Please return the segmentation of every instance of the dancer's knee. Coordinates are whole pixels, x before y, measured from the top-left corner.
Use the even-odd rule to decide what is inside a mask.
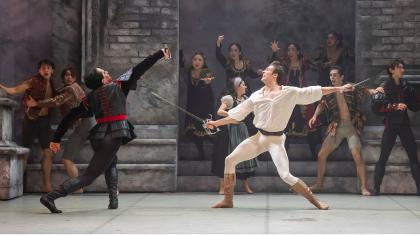
[[[279,174],[282,180],[285,182],[290,185],[294,185],[297,181],[297,178],[292,175],[288,172],[283,172]]]
[[[232,168],[234,168],[236,165],[235,160],[230,154],[227,158],[226,156],[225,162],[225,166],[227,169]]]

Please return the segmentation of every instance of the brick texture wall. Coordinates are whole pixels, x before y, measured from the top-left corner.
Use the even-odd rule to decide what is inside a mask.
[[[152,90],[164,96],[174,102],[176,102],[178,94],[178,0],[110,0],[108,10],[108,21],[104,30],[104,38],[101,64],[110,71],[114,77],[118,75],[140,62],[149,55],[162,48],[166,43],[172,51],[173,59],[168,62],[160,61],[147,72],[138,83],[138,87],[136,91],[131,93],[128,99],[128,107],[130,119],[133,124],[169,124],[173,125],[177,124],[177,111],[172,107],[166,105],[150,95],[150,91]]]
[[[118,5],[114,16],[105,30],[104,51],[104,59],[103,63],[109,67],[117,71],[124,68],[129,64],[133,65],[139,62],[147,56],[162,47],[165,43],[169,45],[172,50],[177,46],[178,20],[177,0],[127,0]]]
[[[362,80],[365,77],[374,76],[384,70],[386,65],[395,58],[402,58],[410,66],[420,65],[420,1],[416,0],[396,0],[374,1],[357,0],[356,5],[356,48],[358,68],[358,80]]]
[[[368,77],[375,79],[375,85],[379,84],[378,77],[381,75],[386,75],[386,66],[393,60],[397,58],[403,59],[406,63],[406,67],[410,69],[420,69],[420,0],[382,0],[380,1],[356,0],[356,44],[356,80],[362,80]],[[370,102],[366,102],[363,108],[368,116],[368,125],[382,125],[383,118],[372,114],[370,110]],[[415,133],[419,132],[420,121],[418,118],[419,113],[410,113],[413,128]],[[419,136],[419,134],[414,135]]]

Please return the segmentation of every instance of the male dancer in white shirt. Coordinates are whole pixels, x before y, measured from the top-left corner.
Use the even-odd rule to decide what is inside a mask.
[[[306,105],[320,100],[322,96],[338,91],[343,92],[352,91],[354,88],[350,83],[340,87],[327,87],[313,86],[301,88],[279,85],[284,74],[283,68],[279,62],[275,61],[268,66],[263,72],[261,80],[265,86],[251,95],[250,98],[228,112],[229,116],[215,121],[211,121],[207,123],[209,129],[243,120],[250,112],[254,112],[255,116],[253,122],[259,131],[254,135],[245,140],[240,144],[236,148],[225,160],[225,179],[224,183],[225,193],[223,201],[213,206],[213,208],[232,208],[235,182],[235,166],[239,163],[256,157],[265,151],[269,151],[281,179],[291,186],[293,191],[303,196],[319,209],[326,210],[330,207],[326,203],[320,202],[312,193],[308,186],[301,180],[293,176],[289,171],[289,163],[284,144],[286,138],[283,132],[293,111],[294,105]]]

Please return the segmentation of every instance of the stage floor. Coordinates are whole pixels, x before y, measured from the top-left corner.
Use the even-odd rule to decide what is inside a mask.
[[[223,197],[213,193],[124,193],[119,196],[120,206],[118,210],[107,210],[108,196],[105,194],[89,194],[69,196],[56,201],[57,207],[65,212],[61,214],[50,214],[39,202],[40,195],[27,195],[10,201],[0,201],[0,233],[7,233],[420,233],[420,197],[416,196],[390,195],[385,195],[377,197],[363,197],[358,195],[344,194],[319,194],[319,198],[330,204],[330,210],[326,211],[317,210],[302,197],[291,194],[258,194],[250,195],[240,194],[235,196],[235,209],[213,209],[209,207]]]

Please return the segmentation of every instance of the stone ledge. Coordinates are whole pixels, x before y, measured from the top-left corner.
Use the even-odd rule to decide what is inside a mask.
[[[119,174],[119,190],[122,192],[170,192],[176,190],[176,164],[118,164],[117,166]],[[25,192],[41,192],[42,178],[41,164],[30,164],[27,171],[26,178]],[[62,164],[54,164],[52,172],[52,183],[54,188],[56,188],[69,177],[66,173]],[[87,192],[107,192],[105,181],[103,176],[99,176],[93,183],[84,189]],[[87,167],[87,164],[76,164],[82,174]]]
[[[0,146],[0,157],[6,157],[3,155],[20,155],[27,154],[29,153],[29,149],[27,148],[16,146],[11,147],[13,146],[8,145],[9,147],[4,146]]]
[[[9,98],[0,98],[0,106],[5,106],[15,108],[20,106],[21,105],[17,102]]]
[[[214,176],[211,172],[211,161],[178,161],[178,176]],[[326,169],[326,176],[337,177],[356,177],[356,170],[355,165],[353,161],[328,161]],[[309,162],[303,161],[291,161],[289,167],[291,173],[298,177],[307,177],[316,176],[317,167],[317,163],[314,161]],[[273,162],[269,161],[260,161],[260,167],[256,169],[255,176],[278,176],[277,170]]]
[[[412,177],[410,167],[407,165],[403,166],[391,165],[387,165],[385,169],[385,175],[381,187],[381,193],[402,194],[413,194],[417,192],[415,183]],[[375,167],[374,165],[366,165],[366,171],[367,181],[368,187],[373,188],[374,171]]]
[[[143,170],[160,170],[175,169],[177,165],[173,164],[117,164],[117,168],[120,170],[128,169],[129,170],[136,170],[134,169]],[[27,170],[41,170],[41,164],[38,163],[34,164],[33,163],[27,165]],[[63,164],[53,164],[52,166],[52,170],[63,170],[65,169]],[[75,164],[79,170],[83,170],[87,169],[88,165],[89,164]]]
[[[369,140],[365,142],[364,143],[362,149],[362,155],[366,162],[366,164],[374,164],[378,161],[380,154],[381,149],[380,144],[380,140]],[[408,164],[409,160],[407,154],[400,141],[397,141],[392,150],[389,159],[387,163],[390,164],[399,164],[401,165]],[[420,155],[420,142],[418,139],[416,142],[417,146],[417,153],[419,157]]]
[[[166,163],[170,164],[174,164],[177,158],[176,143],[177,143],[176,139],[136,139],[122,146],[118,152],[119,163],[129,163],[138,164],[142,163],[155,164],[162,164]],[[86,141],[84,147],[81,149],[80,154],[73,159],[75,163],[88,163],[93,155],[93,151],[88,140]],[[42,161],[40,145],[34,145],[32,148],[32,158],[29,163],[36,163]],[[59,163],[63,153],[61,149],[54,157],[54,162]],[[67,146],[65,146],[66,141],[63,141],[63,149]]]
[[[219,185],[219,179],[215,176],[178,176],[177,189],[178,192],[217,192]],[[254,192],[261,192],[259,193],[268,192],[290,192],[290,186],[283,182],[279,176],[275,177],[253,177],[249,178],[250,186]],[[322,192],[329,193],[359,193],[358,181],[356,177],[325,177],[325,190]],[[310,185],[315,182],[315,177],[303,177],[301,178],[306,184]],[[240,180],[237,180],[237,184],[235,188],[235,192],[241,192],[242,190]]]

